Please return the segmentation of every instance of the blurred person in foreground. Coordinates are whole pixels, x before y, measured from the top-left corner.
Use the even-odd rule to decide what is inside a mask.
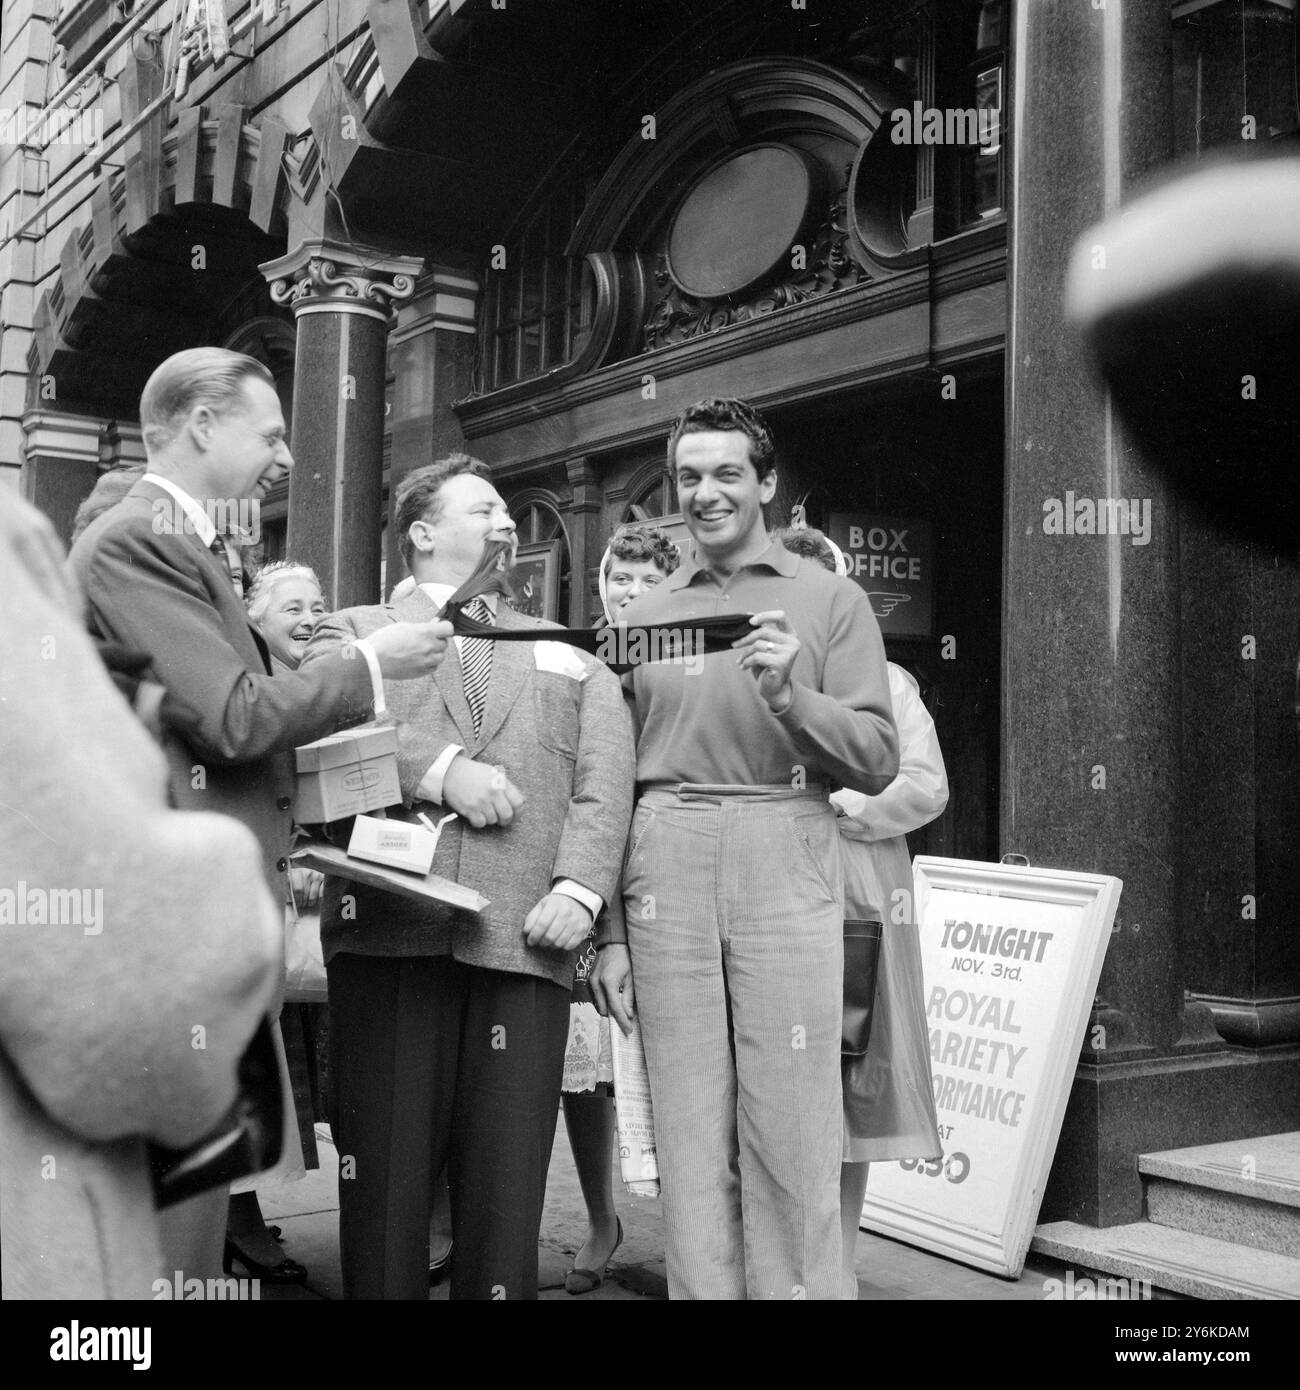
[[[14,497],[0,505],[0,647],[0,1001],[0,1279],[6,1299],[149,1299],[174,1270],[163,1258],[144,1140],[182,1149],[205,1137],[236,1099],[236,1064],[275,991],[281,953],[279,916],[259,872],[260,852],[254,836],[227,816],[167,810],[165,758],[112,683],[81,626],[80,602],[64,575],[61,549],[44,517]]]
[[[856,1298],[855,1248],[871,1161],[939,1157],[941,1149],[934,1104],[918,925],[915,916],[914,888],[906,835],[937,819],[948,803],[948,781],[934,726],[914,678],[896,663],[888,662],[891,702],[899,739],[899,773],[884,791],[870,796],[844,789],[831,794],[840,836],[846,918],[879,923],[882,928],[870,1038],[865,1055],[841,1057],[845,1131],[841,1181],[841,1217],[846,1295]],[[785,547],[842,574],[835,550],[820,530],[804,527],[775,533]]]
[[[1294,563],[1300,531],[1300,496],[1294,450],[1300,433],[1300,245],[1295,234],[1300,199],[1300,159],[1293,135],[1248,155],[1202,160],[1194,166],[1167,169],[1145,189],[1081,236],[1072,253],[1065,289],[1065,323],[1079,335],[1132,440],[1208,525],[1239,538],[1266,543],[1284,563]]]
[[[451,627],[440,623],[398,624],[306,671],[272,674],[266,644],[250,623],[233,579],[232,547],[224,535],[233,513],[242,520],[293,467],[281,406],[269,371],[255,359],[222,349],[197,347],[172,355],[150,374],[139,410],[149,467],[125,498],[90,524],[70,552],[70,567],[86,599],[88,629],[100,643],[147,656],[152,678],[163,690],[160,719],[175,805],[230,814],[254,831],[262,845],[264,873],[277,902],[284,902],[290,842],[294,747],[384,711],[384,679],[401,680],[432,671],[442,659]],[[222,1186],[171,1207],[162,1216],[172,1267],[200,1278],[215,1274],[221,1265],[227,1194]]]

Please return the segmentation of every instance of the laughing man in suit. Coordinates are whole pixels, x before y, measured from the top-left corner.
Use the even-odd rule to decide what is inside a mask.
[[[546,1173],[558,1113],[575,952],[615,890],[631,811],[634,760],[631,728],[617,679],[596,659],[543,637],[552,624],[516,613],[492,594],[484,600],[501,628],[538,630],[536,643],[456,638],[459,660],[390,693],[404,801],[459,813],[443,830],[432,871],[477,890],[491,902],[480,915],[439,903],[419,903],[338,879],[327,880],[321,922],[331,1002],[331,1061],[339,1116],[340,1238],[345,1297],[426,1299],[431,1181],[448,1164],[455,1240],[451,1298],[536,1298],[538,1237]],[[318,625],[303,662],[306,672],[346,642],[385,630],[399,620],[428,621],[478,565],[487,538],[515,540],[514,522],[481,463],[461,454],[408,475],[398,496],[395,523],[417,587],[393,606],[344,610]]]
[[[230,550],[215,522],[256,503],[293,468],[280,403],[268,369],[247,356],[214,347],[177,352],[157,367],[146,384],[139,409],[149,467],[122,500],[91,523],[71,550],[70,565],[85,598],[89,631],[103,644],[148,656],[152,678],[165,689],[161,712],[173,804],[181,809],[223,812],[241,821],[257,835],[274,901],[283,902],[292,824],[292,748],[383,711],[383,680],[403,680],[431,670],[442,660],[450,630],[447,624],[398,625],[308,671],[271,675],[268,652],[231,583]],[[170,1208],[162,1219],[168,1266],[202,1278],[218,1274],[227,1202],[223,1188]]]

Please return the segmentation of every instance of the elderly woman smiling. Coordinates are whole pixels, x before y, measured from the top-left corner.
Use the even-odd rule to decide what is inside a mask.
[[[320,580],[309,567],[280,560],[262,567],[247,597],[248,616],[265,637],[271,656],[273,673],[296,669],[316,624],[326,611]],[[228,1212],[227,1234],[223,1264],[228,1273],[238,1264],[252,1276],[272,1284],[301,1283],[309,1276],[306,1267],[285,1255],[278,1245],[279,1227],[266,1227],[256,1190],[256,1179],[245,1179],[233,1184]],[[301,1177],[307,1166],[318,1167],[314,1143],[312,1107],[301,1100],[308,1073],[307,1048],[303,1030],[309,1026],[302,1015],[286,1031],[284,1014],[276,1022],[277,1045],[285,1082],[298,1099],[296,1133],[292,1130],[281,1167],[283,1178]],[[321,876],[295,865],[289,873],[297,911],[311,912],[319,898]],[[293,1073],[298,1072],[299,1085],[293,1086]]]
[[[310,567],[285,561],[277,561],[264,566],[259,573],[248,598],[248,616],[265,637],[274,661],[289,669],[296,669],[316,624],[326,612],[320,581]]]

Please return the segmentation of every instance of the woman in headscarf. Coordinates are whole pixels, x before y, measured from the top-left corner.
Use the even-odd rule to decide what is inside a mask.
[[[612,1059],[608,1020],[597,1013],[586,981],[595,959],[594,931],[576,965],[562,1096],[565,1121],[588,1216],[588,1233],[564,1279],[567,1292],[577,1295],[599,1288],[606,1268],[623,1237],[621,1222],[615,1212],[611,1163],[616,1117],[612,1100]],[[670,577],[680,563],[679,551],[667,532],[651,525],[627,524],[615,531],[603,556],[599,574],[599,589],[603,611],[595,626],[599,628],[618,622],[618,614],[638,595]]]

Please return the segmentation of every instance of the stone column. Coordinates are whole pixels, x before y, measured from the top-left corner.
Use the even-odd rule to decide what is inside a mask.
[[[1294,906],[1300,896],[1300,857],[1295,854],[1296,827],[1300,825],[1300,749],[1296,740],[1296,615],[1300,610],[1300,568],[1278,560],[1267,546],[1227,535],[1211,520],[1195,515],[1184,519],[1181,549],[1185,633],[1194,635],[1200,659],[1185,663],[1184,768],[1193,785],[1207,789],[1185,829],[1182,900],[1186,931],[1187,982],[1212,1012],[1217,1030],[1233,1045],[1260,1048],[1300,1043],[1300,937],[1294,929]],[[1282,1113],[1263,1117],[1259,1133],[1284,1127]]]
[[[401,307],[390,340],[395,378],[393,408],[389,423],[392,435],[389,471],[389,522],[387,546],[387,587],[390,591],[405,571],[392,518],[392,507],[399,482],[414,468],[434,462],[450,453],[468,450],[453,404],[471,392],[476,329],[477,280],[465,272],[437,265],[422,276],[410,301]]]
[[[1013,121],[1014,175],[1010,275],[1001,841],[1035,864],[1117,875],[1125,883],[1094,1012],[1041,1219],[1072,1219],[1103,1225],[1138,1219],[1142,1208],[1135,1153],[1194,1141],[1161,1079],[1189,1053],[1222,1047],[1202,1006],[1185,1011],[1179,916],[1180,819],[1186,808],[1180,764],[1181,728],[1177,501],[1126,440],[1078,348],[1063,327],[1062,292],[1067,259],[1078,236],[1115,207],[1171,154],[1171,29],[1166,0],[1114,0],[1095,6],[1072,0],[1028,0],[1015,6]]]
[[[571,491],[571,502],[562,509],[567,520],[571,551],[570,612],[559,616],[575,627],[591,626],[592,616],[600,611],[598,592],[598,571],[607,538],[602,522],[605,498],[597,470],[590,458],[579,457],[566,461],[566,471]]]
[[[379,600],[382,505],[382,478],[387,330],[394,304],[411,296],[422,261],[321,240],[308,240],[288,255],[260,266],[276,303],[292,305],[298,325],[291,443],[296,465],[290,481],[288,551],[289,558],[313,566],[323,582],[326,604],[332,609]]]
[[[96,417],[33,410],[22,417],[24,467],[22,471],[22,493],[27,500],[47,515],[65,544],[70,540],[73,518],[78,507],[95,485],[100,470],[101,436],[106,421]]]

